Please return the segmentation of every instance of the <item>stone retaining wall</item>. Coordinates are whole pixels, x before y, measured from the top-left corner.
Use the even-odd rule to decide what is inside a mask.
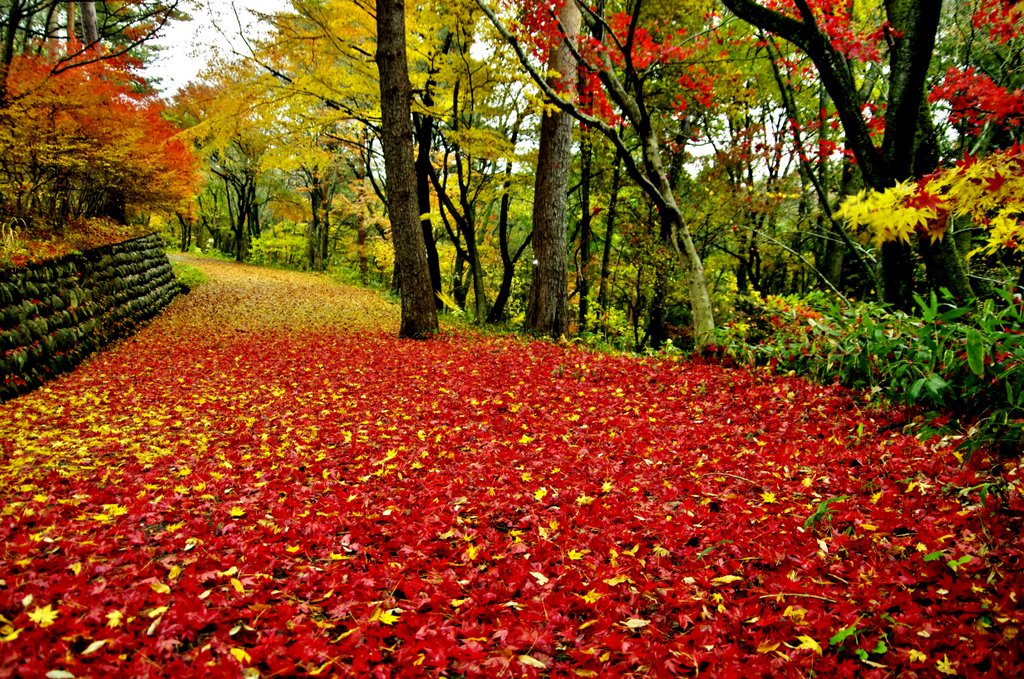
[[[0,401],[7,400],[75,367],[86,356],[116,339],[129,335],[164,308],[180,292],[159,236],[152,235],[47,262],[14,269],[0,269]]]

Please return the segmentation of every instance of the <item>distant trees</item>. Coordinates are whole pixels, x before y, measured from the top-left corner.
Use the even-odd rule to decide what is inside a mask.
[[[1012,231],[1006,211],[924,210],[937,198],[926,190],[931,174],[966,155],[972,163],[1005,151],[992,167],[1011,167],[1024,120],[1024,93],[1019,68],[1021,6],[1008,0],[935,3],[913,0],[844,4],[819,0],[690,0],[672,4],[631,0],[490,3],[486,0],[427,1],[408,8],[409,128],[383,91],[375,56],[382,53],[374,12],[355,0],[292,0],[292,11],[273,16],[270,36],[252,43],[250,74],[229,98],[246,104],[234,111],[270,141],[256,174],[264,189],[260,240],[286,221],[303,234],[308,267],[355,266],[360,280],[370,271],[403,287],[401,258],[424,251],[430,302],[482,322],[510,322],[553,337],[583,332],[638,349],[672,342],[706,348],[749,296],[827,291],[850,299],[875,296],[906,307],[915,293],[945,287],[964,299],[1016,281],[1022,262],[1017,249],[991,246],[991,235]],[[893,229],[864,213],[892,199],[918,220],[895,238],[878,238]],[[399,157],[413,156],[412,168],[384,172],[396,144],[409,141]],[[388,245],[414,217],[423,243]],[[863,188],[886,196],[861,200],[856,218],[840,207]],[[210,172],[224,158],[205,146]],[[985,196],[1007,202],[995,184]]]

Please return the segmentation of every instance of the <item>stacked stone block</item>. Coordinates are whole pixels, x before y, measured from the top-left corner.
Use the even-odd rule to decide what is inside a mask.
[[[7,400],[73,368],[92,352],[132,333],[171,302],[179,291],[160,237],[153,235],[38,264],[12,269],[0,268],[0,401]]]

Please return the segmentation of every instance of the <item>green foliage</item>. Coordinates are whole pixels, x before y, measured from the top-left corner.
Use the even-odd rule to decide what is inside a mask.
[[[305,252],[307,245],[305,235],[303,231],[305,225],[299,225],[284,221],[262,232],[259,238],[253,239],[248,261],[252,264],[296,269],[305,267],[308,263],[305,256]]]
[[[182,287],[190,290],[202,284],[208,282],[208,277],[203,271],[196,267],[172,261],[172,269],[176,279]]]
[[[749,298],[749,321],[729,324],[718,337],[725,354],[739,361],[794,371],[821,382],[835,381],[853,388],[882,394],[891,401],[935,413],[939,427],[955,424],[967,427],[968,438],[962,446],[969,452],[990,444],[1008,452],[1018,450],[1024,439],[1024,309],[1012,292],[1000,291],[997,297],[971,305],[958,304],[944,291],[942,295],[931,294],[927,299],[916,297],[920,315],[912,316],[869,302],[843,304],[821,293],[802,298]],[[920,431],[924,436],[940,431],[929,426]]]

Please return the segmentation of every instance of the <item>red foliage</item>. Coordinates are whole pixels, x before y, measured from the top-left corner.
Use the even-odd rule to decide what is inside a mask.
[[[806,0],[806,5],[810,10],[815,25],[819,31],[831,41],[836,50],[851,60],[865,62],[878,62],[882,59],[880,47],[887,37],[893,33],[887,22],[866,30],[855,25],[853,11],[854,3],[840,2],[833,0]],[[788,16],[802,21],[806,19],[793,0],[769,0],[765,5]]]
[[[695,362],[641,360],[544,343],[460,336],[423,342],[401,342],[375,331],[348,332],[379,312],[361,293],[289,274],[205,265],[213,278],[139,335],[54,384],[4,405],[0,417],[2,503],[0,581],[0,676],[41,676],[58,670],[80,676],[238,676],[244,667],[266,676],[323,672],[346,676],[601,676],[699,674],[706,676],[932,676],[943,669],[965,676],[1016,676],[1022,671],[1022,499],[1018,465],[1007,462],[995,477],[981,473],[990,459],[961,467],[950,448],[900,434],[892,415],[865,406],[841,388]],[[247,272],[247,278],[223,281],[223,271]],[[987,502],[980,499],[978,485],[991,481]]]
[[[1020,0],[981,0],[972,17],[972,22],[975,28],[988,31],[989,37],[992,41],[1005,44],[1021,36],[1021,27],[1022,9],[1020,5]]]
[[[989,76],[975,71],[974,67],[964,69],[950,68],[942,82],[931,91],[929,98],[930,102],[945,101],[951,106],[950,121],[955,125],[964,125],[970,134],[976,134],[985,124],[990,123],[1009,128],[1021,126],[1024,122],[1024,90],[1010,91],[994,82]]]

